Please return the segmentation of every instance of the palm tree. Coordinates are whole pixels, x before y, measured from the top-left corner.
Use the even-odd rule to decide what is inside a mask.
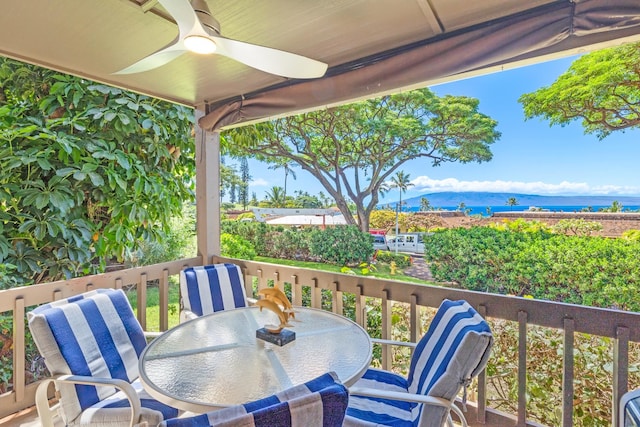
[[[283,197],[284,193],[283,192],[283,188],[278,186],[274,186],[266,192],[265,197],[269,204],[274,207],[284,207],[284,203],[285,201]]]
[[[284,186],[284,192],[283,197],[284,203],[286,203],[287,189],[287,180],[289,173],[294,180],[298,178],[292,168],[295,164],[285,159],[281,162],[270,166],[267,168],[273,170],[283,168],[285,173]]]
[[[399,209],[401,209],[402,203],[402,193],[406,191],[409,187],[415,185],[410,182],[409,175],[410,174],[406,174],[402,171],[398,171],[395,176],[390,179],[391,183],[388,188],[399,188],[399,202],[396,206],[396,215],[395,234],[397,240],[398,232],[398,221]],[[397,255],[398,249],[398,245],[396,245],[395,251]]]
[[[514,197],[510,197],[507,201],[506,205],[510,206],[510,210],[513,210],[513,206],[519,205],[518,204],[518,202],[516,198]]]
[[[429,201],[427,198],[423,197],[420,200],[420,211],[422,212],[431,210],[431,206]]]

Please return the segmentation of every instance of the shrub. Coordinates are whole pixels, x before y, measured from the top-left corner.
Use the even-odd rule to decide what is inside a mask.
[[[252,212],[243,212],[236,217],[236,221],[241,221],[245,219],[254,220],[255,220],[255,214]]]
[[[631,229],[624,232],[623,231],[622,237],[623,239],[640,241],[640,230]]]
[[[221,254],[227,257],[251,260],[255,258],[256,254],[255,250],[249,241],[239,236],[224,233],[220,235],[221,249]]]
[[[314,229],[311,235],[310,248],[311,254],[322,261],[338,265],[356,266],[363,262],[367,262],[373,254],[372,236],[359,230],[356,226],[337,226],[324,230]]]
[[[309,260],[313,259],[310,249],[310,243],[311,229],[287,229],[281,232],[277,232],[269,233],[267,239],[270,243],[267,246],[267,255],[271,257],[286,259]]]
[[[267,224],[260,222],[250,222],[242,221],[226,220],[221,222],[221,233],[226,233],[239,236],[250,242],[257,254],[266,256],[267,243],[266,238],[270,228]]]
[[[395,225],[395,221],[396,215],[394,211],[390,210],[375,210],[371,212],[369,220],[369,224],[371,228],[390,230],[394,229]],[[401,216],[405,214],[399,214],[399,221]]]
[[[582,236],[587,236],[592,234],[593,232],[602,230],[603,228],[601,223],[594,221],[589,221],[579,218],[573,218],[569,219],[563,219],[559,221],[552,228],[554,232],[564,234]]]
[[[396,254],[392,252],[388,251],[383,251],[379,250],[375,256],[377,261],[390,264],[391,262],[395,262],[397,268],[408,268],[411,264],[411,258],[409,255],[401,254]]]
[[[135,266],[145,265],[149,265],[195,256],[197,252],[196,246],[195,225],[196,221],[195,216],[195,206],[191,204],[184,206],[181,215],[170,219],[169,224],[169,228],[167,232],[159,231],[159,236],[157,240],[142,242],[138,251],[130,254],[125,260],[127,264]]]
[[[549,233],[545,231],[531,232],[517,232],[492,228],[476,227],[469,229],[455,229],[437,232],[429,236],[429,244],[425,246],[425,261],[429,262],[435,280],[456,282],[465,289],[532,297],[556,301],[600,307],[640,311],[640,302],[636,297],[640,289],[640,271],[637,267],[637,261],[640,257],[640,240],[609,239],[600,237],[567,236]]]

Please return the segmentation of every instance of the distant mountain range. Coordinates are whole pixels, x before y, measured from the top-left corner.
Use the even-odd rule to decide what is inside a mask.
[[[510,198],[515,198],[518,206],[536,206],[540,207],[563,206],[610,206],[615,200],[624,206],[640,206],[640,197],[620,196],[590,196],[586,195],[576,196],[547,196],[513,193],[473,192],[440,192],[425,194],[407,199],[402,201],[405,207],[419,207],[424,196],[433,208],[444,207],[456,207],[462,203],[469,207],[474,206],[484,207],[489,206],[505,206]],[[395,207],[397,202],[385,203],[381,205]]]

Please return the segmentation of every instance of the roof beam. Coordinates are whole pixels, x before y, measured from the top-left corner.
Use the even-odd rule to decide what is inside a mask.
[[[441,34],[445,32],[445,29],[433,6],[429,0],[416,0],[417,4],[421,9],[431,30],[436,34]]]

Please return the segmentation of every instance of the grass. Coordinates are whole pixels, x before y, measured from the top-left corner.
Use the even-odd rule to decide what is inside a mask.
[[[147,288],[147,306],[146,317],[147,323],[145,331],[160,331],[159,322],[160,307],[159,306],[159,290],[158,286],[151,286]],[[168,309],[169,313],[168,324],[169,329],[179,324],[179,283],[175,280],[171,280],[169,284],[169,305]],[[136,314],[138,306],[137,301],[137,293],[135,288],[126,291],[127,296]]]
[[[395,274],[391,274],[391,270],[389,265],[385,263],[378,263],[374,265],[375,271],[371,269],[368,273],[363,273],[362,269],[358,267],[350,268],[348,273],[359,276],[374,277],[376,278],[403,281],[420,284],[438,285],[431,281],[426,281],[421,279],[406,275],[399,268]],[[332,272],[344,273],[343,267],[324,263],[316,262],[299,261],[286,259],[264,257],[258,256],[253,260],[257,262],[263,262],[283,265]]]

